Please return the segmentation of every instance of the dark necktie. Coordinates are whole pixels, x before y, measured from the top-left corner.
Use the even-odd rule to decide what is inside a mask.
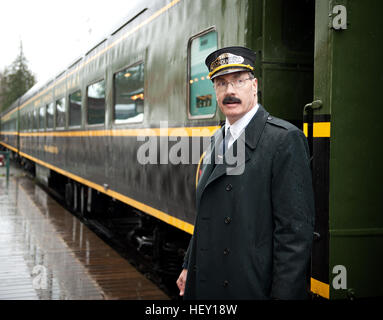
[[[215,164],[222,164],[223,162],[223,157],[228,148],[229,138],[230,140],[231,134],[230,129],[229,127],[224,137],[221,142],[218,146],[217,154],[218,156],[218,162]]]
[[[224,140],[224,147],[223,154],[225,154],[229,147],[228,146],[231,135],[230,127],[229,127],[226,133]]]

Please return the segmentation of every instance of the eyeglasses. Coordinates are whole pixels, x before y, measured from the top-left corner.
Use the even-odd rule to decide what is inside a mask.
[[[246,79],[237,79],[233,81],[217,80],[214,83],[215,88],[218,90],[225,90],[227,89],[229,84],[232,84],[235,89],[237,89],[242,88],[247,80],[253,80],[253,78],[248,78]]]

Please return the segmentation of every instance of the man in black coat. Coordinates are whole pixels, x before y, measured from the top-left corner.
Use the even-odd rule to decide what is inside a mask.
[[[184,299],[303,299],[308,297],[308,287],[309,267],[314,226],[314,201],[307,141],[302,131],[286,121],[271,116],[257,101],[257,79],[253,76],[255,53],[245,47],[227,47],[211,53],[206,59],[210,77],[214,84],[218,105],[226,117],[226,125],[211,138],[211,145],[204,158],[201,174],[196,193],[197,213],[194,231],[177,284]]]

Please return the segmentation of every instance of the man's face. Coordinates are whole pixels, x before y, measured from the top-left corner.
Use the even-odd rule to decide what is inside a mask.
[[[245,80],[249,78],[249,72],[236,72],[229,74],[220,76],[214,79],[214,86],[219,107],[231,124],[232,124],[254,107],[257,103],[257,79]],[[238,80],[242,80],[242,87],[238,88],[235,87]]]

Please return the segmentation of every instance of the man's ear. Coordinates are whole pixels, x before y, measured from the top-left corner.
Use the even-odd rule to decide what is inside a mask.
[[[254,78],[253,85],[255,88],[255,96],[257,93],[258,89],[258,85],[257,78]]]

